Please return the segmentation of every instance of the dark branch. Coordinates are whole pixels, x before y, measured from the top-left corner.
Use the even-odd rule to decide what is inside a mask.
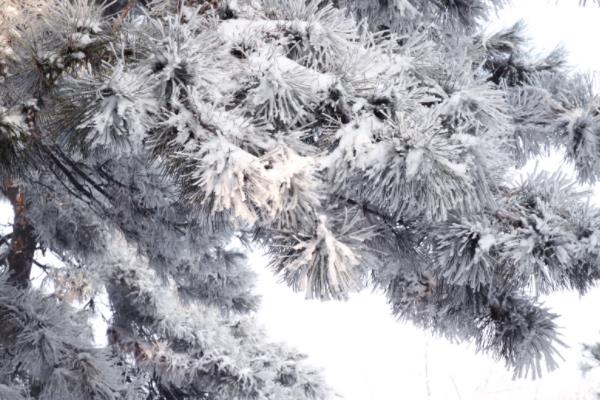
[[[33,261],[33,257],[36,247],[36,239],[34,229],[26,216],[26,199],[24,194],[15,183],[10,180],[5,180],[2,185],[2,192],[12,205],[14,213],[13,227],[13,231],[11,235],[10,249],[7,258],[9,270],[9,275],[8,282],[18,287],[24,288],[29,286],[31,269]]]

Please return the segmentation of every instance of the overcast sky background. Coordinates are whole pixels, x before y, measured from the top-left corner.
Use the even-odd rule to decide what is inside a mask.
[[[512,380],[512,374],[501,364],[484,355],[476,355],[473,347],[466,344],[452,344],[405,323],[397,322],[391,314],[382,294],[366,292],[355,295],[346,303],[308,301],[277,282],[265,267],[266,259],[255,253],[252,261],[260,275],[258,291],[264,296],[259,316],[273,339],[287,342],[309,355],[312,363],[324,368],[328,380],[344,400],[592,400],[600,389],[600,372],[594,371],[584,377],[579,367],[582,360],[581,344],[600,341],[600,290],[596,289],[582,298],[572,293],[558,293],[547,298],[545,304],[561,315],[558,323],[562,327],[563,339],[570,348],[562,351],[565,360],[558,369],[539,380]],[[536,50],[541,52],[551,50],[561,43],[568,49],[570,62],[575,68],[585,71],[600,71],[600,52],[596,44],[600,34],[600,7],[589,5],[585,8],[577,7],[578,0],[520,0],[500,12],[490,28],[495,29],[525,19]],[[569,171],[569,166],[562,163],[558,156],[541,161],[540,166],[544,169]],[[594,202],[600,205],[600,190],[595,186]],[[535,163],[530,163],[523,173],[533,170]]]

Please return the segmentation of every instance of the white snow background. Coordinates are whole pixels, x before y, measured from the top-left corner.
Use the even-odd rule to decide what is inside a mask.
[[[258,316],[273,340],[286,342],[308,355],[311,363],[324,369],[328,381],[334,388],[340,399],[355,400],[592,400],[600,390],[600,371],[593,371],[584,376],[579,368],[583,359],[582,344],[600,341],[600,287],[581,298],[575,293],[557,293],[545,298],[545,304],[560,315],[558,322],[562,328],[563,340],[569,347],[561,351],[565,359],[557,370],[537,380],[513,380],[512,375],[503,365],[484,355],[477,355],[470,344],[451,343],[405,323],[398,322],[390,313],[383,294],[367,290],[351,296],[348,302],[322,302],[306,299],[279,282],[266,267],[267,261],[258,251],[250,255],[252,265],[259,274],[257,290],[264,298]],[[495,30],[524,18],[536,50],[542,53],[562,44],[568,50],[570,63],[580,71],[600,71],[600,50],[596,44],[600,34],[600,10],[597,6],[579,7],[576,0],[514,0],[512,5],[500,12],[490,29]],[[538,161],[538,168],[573,172],[558,154]],[[5,231],[12,218],[10,206],[4,199],[0,204],[0,230]],[[99,345],[105,344],[106,324],[100,315],[95,322],[96,339]],[[109,316],[105,295],[96,301],[105,318]],[[515,176],[532,172],[537,162],[531,162],[521,171],[515,171]],[[593,202],[600,206],[600,184],[594,189]],[[39,282],[43,273],[37,268],[32,275]],[[54,264],[58,262],[50,257],[47,261]]]

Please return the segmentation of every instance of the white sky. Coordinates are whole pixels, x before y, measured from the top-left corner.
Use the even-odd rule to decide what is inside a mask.
[[[600,372],[594,371],[583,378],[579,365],[582,360],[581,344],[600,340],[600,288],[581,298],[572,293],[558,293],[547,299],[545,304],[561,315],[558,323],[562,328],[563,340],[571,347],[562,352],[565,359],[560,368],[538,380],[512,380],[512,374],[501,364],[483,355],[477,355],[472,347],[466,344],[452,344],[443,339],[436,338],[408,324],[397,322],[391,315],[383,295],[365,292],[354,295],[345,303],[308,301],[277,282],[265,267],[266,259],[255,253],[252,260],[260,274],[259,291],[264,297],[259,316],[273,339],[289,343],[309,355],[312,363],[324,368],[328,381],[345,400],[506,400],[582,400],[595,399],[595,391],[600,392]],[[569,51],[571,63],[578,69],[586,71],[600,70],[600,54],[595,43],[600,36],[600,9],[593,6],[579,8],[576,0],[551,1],[541,0],[522,0],[500,13],[494,27],[505,26],[524,18],[529,26],[528,32],[535,42],[536,49],[550,50],[562,43]],[[542,161],[541,167],[549,169],[568,169],[557,156]],[[594,197],[600,204],[600,192],[596,188]],[[525,169],[532,170],[533,162]]]

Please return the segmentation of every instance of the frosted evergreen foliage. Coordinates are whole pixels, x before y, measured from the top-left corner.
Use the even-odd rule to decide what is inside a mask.
[[[109,400],[120,398],[123,388],[120,384],[118,375],[113,367],[113,361],[106,350],[94,349],[89,343],[91,333],[85,323],[86,316],[77,314],[67,304],[52,296],[45,296],[36,291],[22,292],[8,285],[4,278],[0,283],[2,290],[0,301],[0,320],[2,324],[2,346],[5,351],[15,355],[3,364],[1,370],[4,375],[14,374],[19,385],[13,388],[0,389],[0,393],[7,399],[11,391],[24,399],[28,395],[25,389],[32,384],[31,393],[35,398],[46,399],[78,399],[92,397]]]
[[[85,74],[65,84],[63,95],[70,100],[67,104],[57,104],[54,110],[57,114],[56,130],[61,130],[66,137],[64,141],[76,141],[79,146],[90,150],[99,149],[127,151],[132,148],[139,148],[152,117],[158,110],[158,105],[151,90],[152,84],[150,78],[130,72],[125,72],[122,63],[107,71],[107,76],[98,81],[98,77],[93,77]],[[69,126],[70,121],[60,122],[61,117],[68,117],[78,110],[86,110],[81,116],[76,126]]]
[[[320,374],[299,353],[268,341],[252,316],[259,303],[244,245],[253,241],[269,252],[271,269],[284,283],[314,299],[346,299],[350,293],[372,285],[385,291],[394,315],[438,334],[475,343],[479,350],[504,361],[516,376],[535,376],[558,365],[560,342],[555,315],[540,304],[537,296],[565,288],[584,293],[600,279],[600,215],[574,183],[559,174],[535,173],[514,184],[512,169],[553,149],[561,150],[576,168],[578,182],[593,183],[600,177],[599,104],[589,79],[569,72],[560,49],[541,57],[530,56],[522,23],[491,34],[478,25],[504,1],[321,1],[285,0],[187,1],[171,0],[96,2],[90,0],[10,1],[0,19],[0,171],[3,191],[17,215],[11,236],[0,239],[0,399],[329,399],[333,395]],[[88,322],[102,293],[106,293],[111,311],[105,349],[92,346]],[[31,261],[24,250],[50,252],[62,260],[61,267],[38,263],[49,284],[40,290],[29,285]]]

